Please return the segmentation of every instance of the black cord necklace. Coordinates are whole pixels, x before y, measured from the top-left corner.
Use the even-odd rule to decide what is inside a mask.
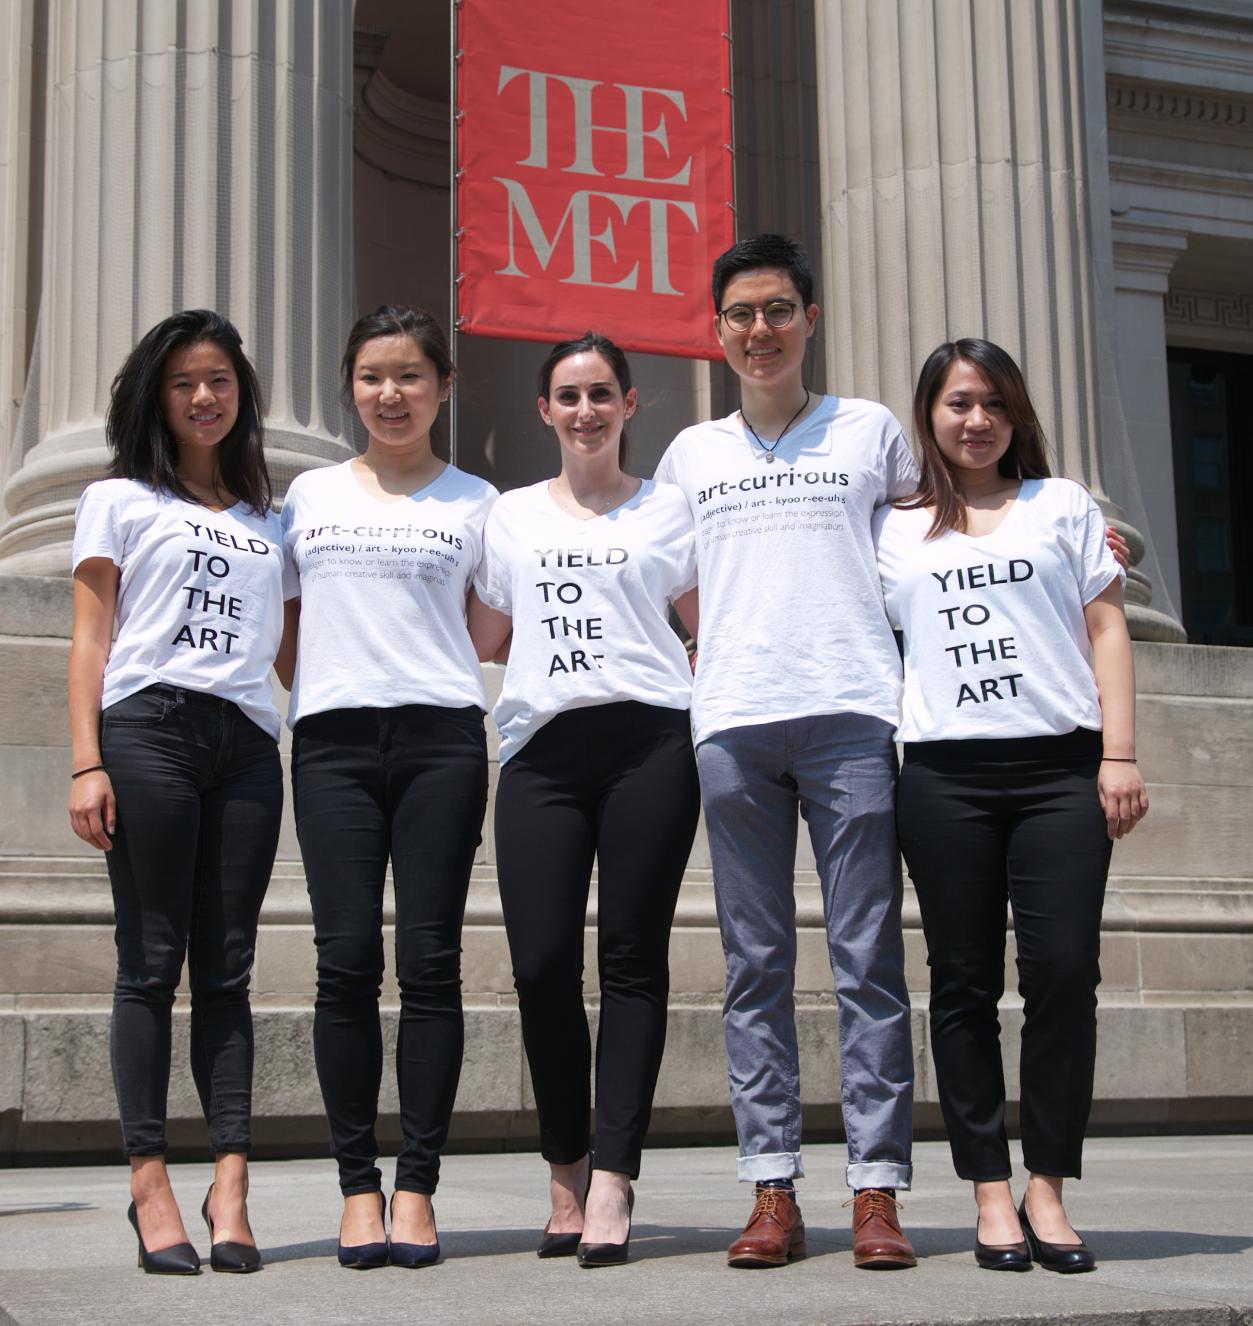
[[[783,438],[806,408],[809,403],[811,395],[810,390],[806,388],[805,400],[784,427],[771,446],[767,446],[761,439],[741,408],[740,412],[741,420],[765,455],[766,463],[773,463],[775,458],[774,453]]]

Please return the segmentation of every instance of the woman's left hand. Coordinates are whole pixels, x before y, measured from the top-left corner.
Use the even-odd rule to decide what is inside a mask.
[[[1098,777],[1098,793],[1101,807],[1106,817],[1108,837],[1112,840],[1120,839],[1136,827],[1148,810],[1147,790],[1137,764],[1125,762],[1102,761]]]
[[[1111,525],[1106,528],[1106,543],[1115,560],[1124,571],[1128,570],[1130,563],[1129,559],[1130,553],[1129,546],[1116,528]]]

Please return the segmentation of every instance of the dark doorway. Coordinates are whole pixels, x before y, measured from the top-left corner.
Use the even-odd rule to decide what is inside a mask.
[[[1253,356],[1169,346],[1167,354],[1183,621],[1190,643],[1253,646],[1253,524],[1248,505],[1253,492]]]

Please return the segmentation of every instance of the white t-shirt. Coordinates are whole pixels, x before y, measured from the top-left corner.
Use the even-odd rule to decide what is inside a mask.
[[[904,632],[906,645],[904,699],[898,740],[908,742],[970,738],[1001,738],[1068,733],[1078,727],[1100,731],[1102,723],[1083,609],[1122,573],[1105,543],[1106,520],[1083,486],[1066,479],[1024,480],[1017,498],[995,532],[976,538],[953,531],[927,542],[932,517],[926,510],[883,509],[874,519],[879,563],[888,615]]]
[[[73,567],[90,558],[106,557],[121,569],[117,602],[117,635],[105,668],[102,707],[106,708],[158,681],[232,701],[253,721],[276,739],[281,723],[272,701],[269,673],[282,635],[284,592],[295,585],[283,557],[279,517],[271,512],[259,515],[241,503],[217,513],[128,479],[108,479],[88,484],[77,505],[73,546]]]
[[[690,705],[691,677],[685,649],[668,622],[667,604],[696,584],[696,569],[692,520],[683,496],[673,487],[644,480],[637,494],[607,514],[587,521],[572,517],[555,504],[546,481],[502,495],[487,522],[484,561],[474,585],[483,603],[513,618],[513,637],[501,694],[493,714],[501,735],[500,762],[505,763],[545,723],[564,710],[630,700],[685,711]]]
[[[821,714],[855,711],[895,723],[898,716],[900,658],[884,612],[871,535],[873,509],[916,488],[917,471],[899,424],[885,407],[865,400],[825,397],[811,415],[784,436],[769,459],[735,415],[683,430],[662,458],[655,477],[683,489],[696,522],[700,588],[699,658],[693,696],[694,739],[698,742],[724,729]]]
[[[291,483],[281,514],[286,549],[298,572],[301,607],[297,661],[287,722],[338,708],[391,708],[414,703],[454,708],[473,705],[487,709],[481,670],[466,627],[465,605],[472,577],[481,557],[483,525],[498,494],[488,482],[450,466],[418,492],[395,501],[382,501],[366,491],[347,462],[302,473]]]

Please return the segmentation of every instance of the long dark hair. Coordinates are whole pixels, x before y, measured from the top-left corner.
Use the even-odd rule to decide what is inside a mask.
[[[382,304],[370,313],[360,317],[350,330],[341,362],[341,390],[344,404],[351,407],[354,402],[353,384],[356,358],[364,344],[379,337],[402,336],[412,339],[424,355],[436,368],[441,391],[451,383],[455,370],[446,336],[434,315],[423,309],[407,305]],[[433,441],[437,436],[434,424],[431,431]]]
[[[1004,349],[978,337],[943,343],[930,353],[920,373],[913,401],[913,425],[920,452],[921,475],[917,492],[895,504],[904,509],[934,507],[934,517],[926,538],[933,539],[950,530],[966,531],[966,514],[950,469],[936,441],[932,424],[932,411],[952,365],[959,360],[970,364],[981,372],[1004,401],[1006,414],[1013,427],[1010,445],[998,462],[998,471],[1004,478],[1046,478],[1051,476],[1045,436],[1018,365]]]
[[[554,345],[540,367],[538,378],[538,393],[546,400],[550,397],[552,377],[557,365],[566,358],[578,353],[597,353],[606,360],[614,374],[624,399],[632,388],[629,364],[625,354],[619,346],[603,334],[590,330],[580,337],[564,341]],[[629,453],[627,429],[624,421],[619,443],[618,456],[619,468],[625,470]]]
[[[238,416],[216,453],[220,481],[226,491],[259,514],[269,509],[273,490],[264,458],[263,409],[259,384],[253,367],[243,351],[239,332],[230,321],[214,310],[194,309],[173,314],[149,330],[130,353],[113,381],[105,425],[107,443],[114,454],[108,477],[135,479],[158,491],[193,502],[200,501],[184,485],[178,475],[179,450],[165,418],[161,393],[166,360],[173,351],[204,343],[213,343],[229,356],[238,384]]]

